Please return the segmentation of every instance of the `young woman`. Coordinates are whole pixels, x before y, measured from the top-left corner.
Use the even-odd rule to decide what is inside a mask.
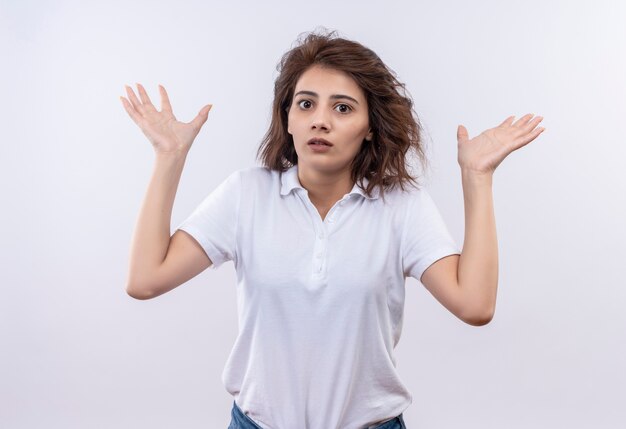
[[[239,334],[222,375],[226,389],[234,397],[231,428],[314,429],[405,428],[402,413],[413,399],[398,377],[393,352],[402,331],[406,276],[417,278],[442,305],[467,324],[478,326],[491,321],[495,308],[498,271],[497,241],[492,196],[493,171],[508,154],[534,140],[544,129],[537,127],[543,118],[528,114],[515,121],[513,117],[471,139],[462,124],[456,130],[465,206],[465,238],[462,252],[452,239],[431,197],[408,171],[408,154],[414,154],[425,164],[418,121],[403,85],[373,51],[356,42],[329,35],[311,33],[282,57],[276,82],[271,124],[257,154],[264,166],[235,171],[170,235],[171,210],[186,156],[212,105],[204,106],[194,120],[186,124],[175,119],[166,90],[160,85],[161,112],[153,106],[144,88],[137,83],[139,97],[127,86],[128,99],[121,97],[124,108],[152,143],[157,160],[132,241],[127,293],[138,299],[150,299],[175,288],[209,267],[233,260],[237,274]]]

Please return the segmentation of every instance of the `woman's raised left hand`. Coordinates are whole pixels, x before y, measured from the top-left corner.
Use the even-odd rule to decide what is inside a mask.
[[[536,126],[544,119],[540,115],[533,118],[534,114],[528,114],[513,122],[515,117],[511,116],[506,119],[498,126],[485,131],[469,140],[468,131],[463,125],[459,125],[457,132],[458,148],[458,161],[462,170],[479,174],[492,174],[500,163],[512,152],[526,145],[538,137],[546,128]]]

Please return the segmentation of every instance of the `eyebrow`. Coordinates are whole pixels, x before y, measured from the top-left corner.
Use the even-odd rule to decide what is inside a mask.
[[[334,94],[329,97],[332,99],[347,99],[352,101],[357,104],[359,104],[357,100],[347,95],[339,94]],[[294,98],[300,94],[309,95],[314,97],[318,97],[318,94],[312,91],[308,91],[305,90],[297,92],[294,96]]]

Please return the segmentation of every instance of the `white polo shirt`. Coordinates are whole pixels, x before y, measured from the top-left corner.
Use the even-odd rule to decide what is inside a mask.
[[[385,202],[376,193],[369,199],[357,185],[332,207],[323,221],[297,178],[297,165],[283,173],[256,166],[234,172],[222,183],[178,226],[196,239],[213,263],[212,270],[232,259],[236,268],[239,333],[222,374],[224,386],[245,414],[264,429],[364,429],[401,414],[412,403],[412,397],[398,377],[394,352],[401,335],[405,294],[405,276],[419,279],[427,267],[444,256],[461,253],[430,196],[424,189],[404,192],[399,189],[385,192]]]

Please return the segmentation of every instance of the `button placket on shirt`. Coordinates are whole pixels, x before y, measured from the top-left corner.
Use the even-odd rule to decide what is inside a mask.
[[[347,202],[351,195],[347,195],[332,207],[323,222],[318,222],[317,224],[318,228],[314,256],[314,273],[321,276],[326,261],[327,247],[327,238],[329,230],[332,226],[340,212]],[[316,219],[321,220],[318,215]]]
[[[314,255],[313,268],[315,274],[321,275],[323,268],[325,260],[325,256],[327,249],[327,236],[326,227],[321,222],[318,227],[314,251]]]

